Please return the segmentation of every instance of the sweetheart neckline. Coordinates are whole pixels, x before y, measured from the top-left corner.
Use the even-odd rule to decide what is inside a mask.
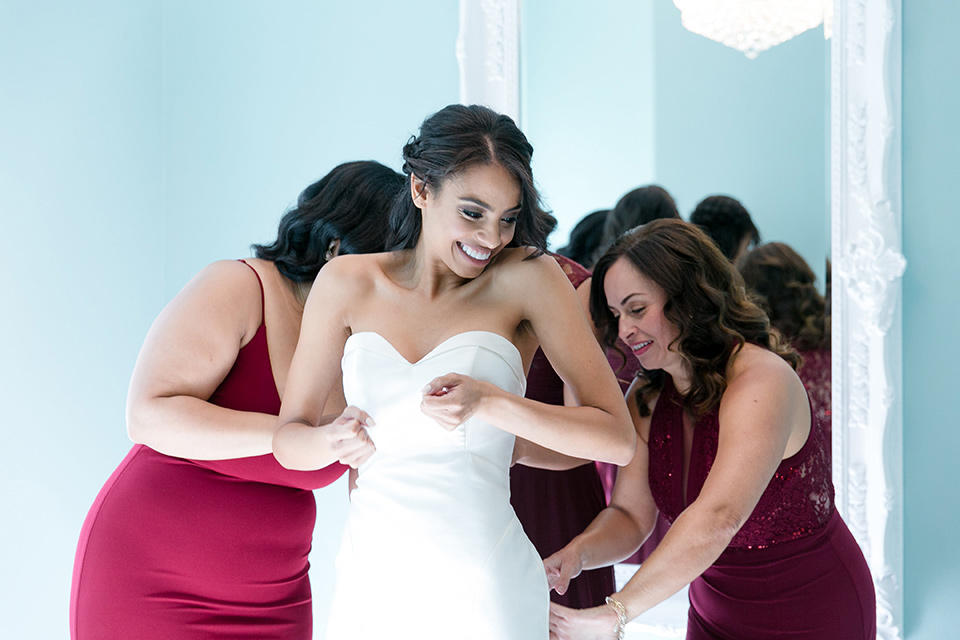
[[[421,357],[414,361],[408,360],[388,339],[378,332],[369,330],[352,333],[347,339],[348,344],[352,338],[368,334],[375,336],[380,339],[383,343],[390,347],[394,354],[410,366],[416,366],[430,358],[443,347],[453,340],[472,334],[482,334],[492,336],[507,344],[511,348],[512,352],[519,364],[517,369],[521,374],[521,379],[525,379],[523,373],[523,362],[521,353],[514,343],[500,334],[489,330],[469,330],[456,333],[443,340]]]

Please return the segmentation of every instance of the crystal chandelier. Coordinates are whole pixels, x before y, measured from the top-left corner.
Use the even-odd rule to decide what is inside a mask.
[[[750,59],[756,58],[759,53],[823,23],[825,38],[829,38],[832,24],[832,0],[674,0],[674,4],[681,12],[681,22],[687,30],[743,52]]]

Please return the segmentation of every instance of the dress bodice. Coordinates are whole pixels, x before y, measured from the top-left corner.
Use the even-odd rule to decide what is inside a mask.
[[[355,333],[348,338],[342,362],[344,392],[348,403],[366,411],[376,424],[367,430],[378,450],[360,469],[360,476],[374,473],[378,465],[413,461],[430,466],[446,462],[449,457],[467,454],[481,457],[505,471],[509,469],[514,439],[513,435],[476,419],[470,419],[452,431],[446,430],[420,410],[423,387],[436,377],[450,373],[458,373],[491,383],[511,393],[523,395],[525,386],[521,357],[513,343],[498,334],[486,331],[469,331],[449,337],[415,363],[408,362],[381,334],[373,332]]]
[[[828,448],[823,430],[814,414],[808,439],[797,453],[781,462],[751,515],[731,541],[730,548],[764,548],[785,541],[801,538],[820,531],[828,522],[834,510],[834,488],[831,480]],[[652,416],[649,443],[649,479],[652,493],[662,515],[670,523],[698,496],[716,457],[719,438],[719,406],[698,418],[695,426],[690,456],[686,497],[682,490],[683,450],[683,400],[667,376]]]

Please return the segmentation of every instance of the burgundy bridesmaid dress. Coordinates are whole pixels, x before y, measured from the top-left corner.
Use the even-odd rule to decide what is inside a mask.
[[[312,609],[308,559],[317,511],[312,491],[339,479],[346,468],[337,463],[311,473],[283,469],[271,454],[230,460],[197,461],[163,455],[143,445],[135,445],[100,491],[82,527],[75,561],[70,607],[70,628],[72,640],[167,638],[185,640],[226,638],[304,640],[312,637]],[[232,409],[277,415],[281,404],[268,356],[266,326],[262,324],[253,338],[240,351],[233,367],[209,402]]]
[[[872,578],[862,552],[836,510],[827,443],[823,430],[814,413],[809,438],[798,452],[781,463],[751,515],[716,562],[690,584],[687,640],[744,640],[778,638],[797,640],[874,640],[876,636],[876,604]],[[667,377],[652,417],[649,449],[651,490],[663,517],[671,523],[699,494],[715,459],[719,434],[718,408],[699,418],[694,429],[686,496],[682,490],[683,448],[683,401]]]

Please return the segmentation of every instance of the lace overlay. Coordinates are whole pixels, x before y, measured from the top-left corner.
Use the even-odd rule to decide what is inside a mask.
[[[823,529],[835,509],[828,442],[815,412],[810,434],[800,451],[780,464],[752,514],[730,543],[729,548],[751,549],[764,548],[786,541],[805,537]],[[683,412],[681,400],[668,377],[652,416],[649,449],[649,481],[653,495],[663,517],[670,523],[698,496],[716,456],[719,431],[718,408],[706,414],[695,424],[686,501],[682,493],[683,436]]]
[[[797,372],[806,389],[815,413],[820,422],[826,438],[829,451],[831,432],[831,352],[829,347],[806,351],[799,351],[804,360],[803,366]]]

